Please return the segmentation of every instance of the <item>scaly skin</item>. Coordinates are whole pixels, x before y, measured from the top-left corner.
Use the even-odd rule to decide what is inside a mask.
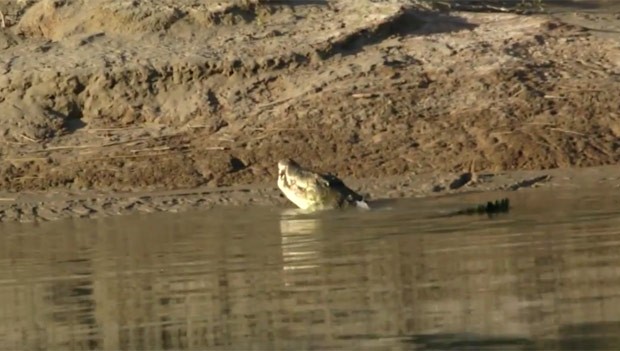
[[[301,167],[298,163],[291,159],[285,159],[278,162],[278,179],[277,183],[279,188],[289,200],[303,210],[318,210],[351,207],[369,208],[362,196],[346,186],[342,180],[331,174],[320,174]],[[505,198],[492,202],[473,206],[447,214],[446,216],[480,214],[486,214],[490,216],[509,211],[509,200]]]
[[[292,159],[286,159],[278,162],[278,186],[288,199],[297,205],[301,209],[313,210],[342,208],[351,206],[355,207],[368,208],[368,205],[364,202],[363,197],[345,185],[343,181],[331,174],[324,175],[303,168]]]

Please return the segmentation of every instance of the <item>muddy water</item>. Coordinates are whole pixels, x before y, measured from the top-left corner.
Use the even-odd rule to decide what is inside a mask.
[[[511,213],[491,219],[482,216],[435,219],[437,214],[498,195],[490,194],[401,201],[383,204],[376,212],[337,212],[318,215],[292,215],[280,208],[256,208],[246,212],[230,209],[180,214],[162,214],[46,223],[39,225],[1,225],[0,246],[0,350],[121,350],[223,349],[230,350],[370,349],[375,350],[508,350],[559,349],[620,349],[620,195],[588,189],[574,192],[539,190],[509,193],[514,208]]]

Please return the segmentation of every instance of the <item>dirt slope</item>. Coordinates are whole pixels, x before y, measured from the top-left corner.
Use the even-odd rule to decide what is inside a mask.
[[[0,29],[0,190],[7,192],[52,189],[129,191],[263,183],[275,179],[275,162],[281,157],[294,157],[301,163],[349,178],[376,178],[426,172],[463,170],[475,158],[479,168],[493,171],[615,164],[620,160],[620,43],[589,30],[548,16],[487,13],[440,13],[410,1],[333,0],[258,2],[170,0],[125,1],[81,0],[2,1],[7,28]]]

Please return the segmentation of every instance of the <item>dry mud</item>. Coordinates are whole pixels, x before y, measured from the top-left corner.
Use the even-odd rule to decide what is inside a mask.
[[[0,192],[0,220],[33,220],[157,210],[176,210],[225,203],[282,202],[272,185],[278,159],[289,156],[313,168],[335,172],[344,179],[358,179],[361,189],[377,198],[454,191],[433,177],[439,174],[455,178],[475,159],[478,169],[495,174],[519,170],[506,185],[519,183],[520,171],[613,165],[620,161],[620,68],[619,11],[594,14],[570,11],[555,15],[442,11],[410,0],[374,1],[367,0],[245,1],[181,1],[26,0],[0,2],[5,24],[0,31]],[[415,184],[423,188],[410,189],[402,184]],[[600,179],[613,179],[613,171]],[[411,182],[419,174],[420,183]]]

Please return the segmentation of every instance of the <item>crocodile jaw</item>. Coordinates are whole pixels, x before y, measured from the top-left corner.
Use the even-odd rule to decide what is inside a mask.
[[[286,169],[280,169],[277,183],[278,187],[286,197],[298,207],[301,209],[305,210],[309,209],[313,207],[314,203],[307,198],[307,194],[303,193],[302,189],[301,189],[295,185],[295,181],[289,178],[286,173]]]

